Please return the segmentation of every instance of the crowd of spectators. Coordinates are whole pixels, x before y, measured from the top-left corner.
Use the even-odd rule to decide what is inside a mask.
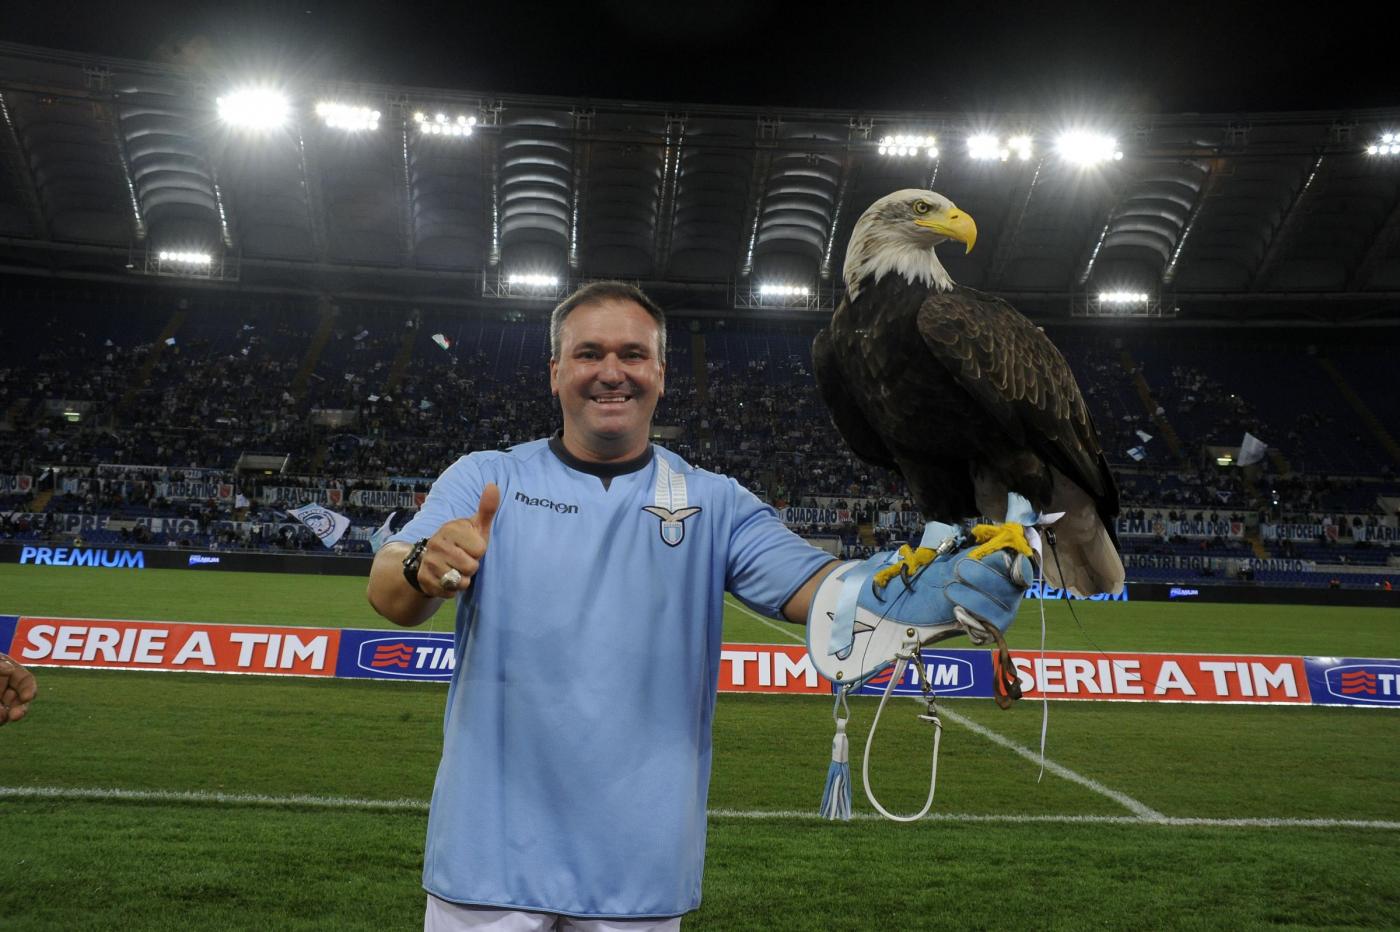
[[[46,318],[32,341],[38,352],[0,354],[1,475],[49,476],[47,513],[186,519],[192,537],[219,546],[310,548],[316,539],[286,520],[295,496],[268,496],[271,486],[338,490],[337,509],[363,527],[379,524],[387,510],[352,504],[354,490],[387,487],[419,492],[451,461],[472,450],[499,449],[552,432],[560,418],[546,382],[547,340],[541,323],[491,323],[477,328],[443,319],[354,308],[326,319],[308,311],[197,321],[166,336],[154,318],[126,329],[65,325],[60,317]],[[673,324],[673,358],[656,421],[664,443],[699,467],[733,476],[778,507],[838,501],[847,520],[809,525],[804,532],[837,539],[843,552],[856,554],[905,540],[918,533],[917,520],[880,526],[879,514],[913,512],[901,478],[853,457],[833,426],[814,388],[807,333],[757,330],[743,341],[730,337],[721,352],[694,359],[690,334]],[[1116,471],[1127,516],[1139,505],[1164,506],[1185,514],[1288,523],[1326,511],[1360,526],[1382,519],[1375,502],[1393,474],[1346,478],[1295,474],[1271,457],[1250,472],[1218,467],[1202,455],[1192,466],[1167,453],[1132,384],[1144,370],[1130,370],[1109,341],[1081,340],[1069,354]],[[1191,432],[1203,418],[1222,437],[1251,430],[1303,448],[1309,433],[1308,412],[1279,428],[1265,423],[1250,403],[1192,364],[1176,363],[1153,383],[1164,416]],[[207,501],[164,497],[160,483],[209,478],[232,489]],[[271,475],[234,469],[249,452],[286,457],[287,469]],[[1206,550],[1236,550],[1236,543],[1213,539],[1189,545]],[[7,490],[6,511],[18,511],[16,494]],[[1288,554],[1296,545],[1282,541],[1276,553]]]

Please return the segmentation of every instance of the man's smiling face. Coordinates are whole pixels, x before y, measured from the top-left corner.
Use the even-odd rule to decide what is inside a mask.
[[[551,390],[560,400],[563,413],[565,446],[574,455],[589,461],[618,461],[639,455],[646,450],[654,410],[664,391],[665,362],[659,356],[659,324],[643,307],[630,300],[611,298],[578,306],[561,322],[559,357],[550,360]]]

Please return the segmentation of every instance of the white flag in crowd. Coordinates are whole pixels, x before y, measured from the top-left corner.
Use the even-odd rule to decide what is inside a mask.
[[[1236,465],[1242,467],[1258,463],[1263,459],[1269,446],[1250,433],[1245,432],[1236,461]]]
[[[392,511],[381,526],[370,535],[370,541],[373,552],[377,554],[379,551],[393,534],[392,523],[398,511]]]
[[[332,548],[342,537],[351,524],[349,518],[317,504],[310,504],[291,510],[286,513],[295,518],[308,527],[321,541],[325,547]]]
[[[1143,461],[1146,457],[1146,449],[1142,446],[1137,446],[1127,450],[1126,453],[1129,457],[1135,461]]]

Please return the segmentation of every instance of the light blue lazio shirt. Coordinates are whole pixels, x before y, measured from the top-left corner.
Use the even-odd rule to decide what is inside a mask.
[[[456,665],[446,703],[443,754],[431,803],[423,882],[429,893],[453,902],[594,917],[665,917],[689,912],[700,904],[715,692],[720,659],[724,590],[772,618],[800,585],[831,558],[787,530],[775,513],[732,479],[696,469],[660,446],[617,472],[576,461],[557,438],[460,458],[438,478],[418,515],[392,539],[406,542],[429,536],[448,520],[473,516],[486,483],[496,482],[503,496],[479,572],[456,606]]]

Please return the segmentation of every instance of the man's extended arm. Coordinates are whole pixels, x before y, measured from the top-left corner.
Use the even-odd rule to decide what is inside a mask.
[[[400,625],[413,626],[421,623],[434,614],[443,603],[443,598],[430,597],[413,590],[404,576],[402,563],[412,549],[410,544],[399,542],[387,544],[376,554],[372,566],[367,593],[368,601],[380,615]]]
[[[787,620],[799,624],[806,624],[812,601],[822,581],[831,572],[840,565],[840,561],[833,560],[816,570],[782,607],[782,613]]]

